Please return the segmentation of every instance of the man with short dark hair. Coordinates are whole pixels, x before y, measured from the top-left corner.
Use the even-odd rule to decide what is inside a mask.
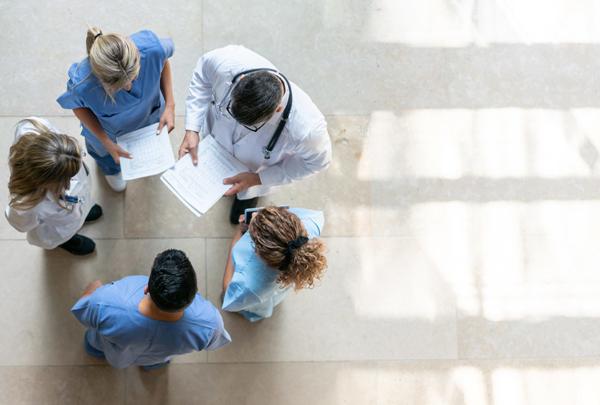
[[[180,158],[189,152],[193,162],[197,163],[197,147],[201,136],[212,135],[223,147],[248,167],[249,171],[223,180],[232,186],[224,195],[237,195],[230,214],[230,221],[236,225],[244,209],[256,206],[258,197],[270,193],[274,187],[302,179],[327,168],[331,160],[331,145],[325,119],[308,95],[276,69],[274,65],[266,59],[242,46],[233,45],[208,52],[200,58],[192,77],[186,101],[185,137],[178,152]]]
[[[224,327],[222,318],[217,309],[197,293],[196,274],[189,260],[182,251],[170,249],[161,253],[155,258],[150,276],[129,276],[106,285],[97,280],[89,284],[83,295],[70,311],[87,328],[84,338],[86,352],[93,356],[106,359],[113,367],[120,368],[137,365],[147,369],[158,368],[167,364],[174,355],[203,350],[215,350],[229,343],[231,339]]]

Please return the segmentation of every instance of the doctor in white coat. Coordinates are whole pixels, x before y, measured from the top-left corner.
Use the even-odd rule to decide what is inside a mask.
[[[205,53],[199,60],[193,74],[186,101],[185,137],[178,152],[180,158],[187,153],[191,155],[193,162],[197,164],[197,147],[201,136],[212,135],[223,147],[248,167],[249,171],[223,180],[232,186],[225,195],[236,195],[229,219],[235,225],[244,209],[256,206],[258,198],[271,192],[279,186],[305,178],[328,167],[331,160],[331,144],[325,119],[308,95],[277,70],[273,64],[263,57],[242,46],[231,45]]]
[[[4,213],[8,221],[16,230],[27,233],[27,239],[30,244],[47,249],[62,248],[76,255],[84,255],[94,252],[95,246],[93,240],[77,233],[84,223],[98,219],[102,214],[101,206],[94,204],[91,195],[91,179],[87,168],[83,162],[81,149],[76,140],[61,133],[46,120],[32,117],[22,121],[17,125],[14,142],[10,149],[9,159],[10,173],[9,185],[10,201]]]

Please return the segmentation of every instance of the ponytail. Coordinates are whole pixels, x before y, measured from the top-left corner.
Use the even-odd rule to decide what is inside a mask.
[[[96,27],[91,27],[87,29],[86,38],[86,50],[89,57],[93,45],[96,40],[99,36],[103,34],[100,28]]]
[[[308,239],[307,231],[298,216],[283,208],[273,207],[267,207],[259,212],[253,219],[249,226],[249,231],[252,238],[257,255],[271,267],[279,270],[277,282],[284,287],[293,284],[295,289],[312,288],[321,277],[327,266],[327,260],[324,253],[326,248],[324,242],[318,238]]]
[[[91,69],[104,88],[108,96],[114,101],[113,94],[122,88],[129,82],[136,78],[140,69],[140,56],[138,48],[130,38],[119,34],[109,33],[105,35],[99,27],[91,27],[87,30],[86,39],[86,48]]]

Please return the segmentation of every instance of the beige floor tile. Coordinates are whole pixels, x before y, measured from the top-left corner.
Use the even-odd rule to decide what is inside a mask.
[[[594,381],[599,371],[599,360],[550,359],[548,360],[496,360],[469,362],[465,361],[450,361],[389,362],[366,365],[368,371],[377,370],[377,403],[383,405],[397,405],[409,403],[425,405],[537,405],[574,403],[593,405],[600,399],[600,391]]]
[[[0,241],[0,255],[5,263],[5,281],[0,289],[6,300],[5,311],[15,316],[1,318],[0,327],[0,365],[72,365],[101,363],[85,354],[82,344],[83,328],[69,312],[88,282],[99,279],[105,282],[136,274],[149,274],[155,255],[168,248],[176,248],[185,251],[196,269],[200,293],[206,296],[205,271],[205,242],[201,239],[173,239],[169,240],[98,240],[97,253],[89,257],[76,258],[63,251],[46,251],[30,246],[24,241]],[[201,355],[192,361],[205,361]]]
[[[544,235],[515,237],[506,232],[508,227],[499,226],[494,233],[490,230],[480,233],[479,242],[472,247],[472,261],[477,264],[466,274],[457,277],[456,291],[459,312],[458,329],[460,357],[474,358],[547,357],[581,357],[598,356],[600,323],[598,319],[600,304],[597,294],[600,277],[597,270],[598,254],[596,246],[589,233],[578,234],[560,229],[548,229]]]
[[[50,7],[45,2],[37,1],[7,4],[0,18],[3,26],[21,27],[26,24],[29,28],[26,36],[20,28],[8,30],[3,40],[4,51],[11,55],[10,61],[0,67],[2,74],[11,79],[5,89],[15,96],[0,101],[0,110],[5,115],[26,115],[31,114],[54,115],[71,115],[69,111],[64,110],[54,101],[66,88],[68,66],[85,58],[85,35],[88,25],[97,25],[105,31],[129,34],[144,29],[151,29],[160,37],[171,37],[174,41],[176,50],[172,60],[173,70],[174,92],[178,113],[184,113],[184,100],[194,66],[202,51],[202,34],[201,1],[189,2],[181,0],[169,4],[152,1],[143,4],[109,1],[100,9],[93,1],[72,2],[61,0]],[[56,21],[61,21],[61,30],[56,30]],[[95,10],[91,16],[90,9]]]
[[[215,404],[243,403],[248,404],[306,404],[367,404],[390,405],[418,404],[423,405],[556,405],[568,403],[591,405],[597,403],[600,397],[600,391],[595,383],[600,367],[599,359],[548,359],[542,360],[434,361],[279,363],[217,364],[172,365],[167,369],[147,374],[136,369],[127,370],[127,403],[186,404],[198,403]]]
[[[529,34],[531,27],[541,25],[536,12],[515,28],[513,18],[522,14],[504,6],[491,7],[480,2],[461,3],[450,7],[443,0],[419,6],[412,2],[352,1],[312,1],[290,4],[283,8],[274,8],[268,0],[256,1],[253,8],[248,8],[233,0],[218,2],[204,1],[204,48],[208,50],[231,44],[243,44],[268,58],[292,80],[299,84],[326,114],[365,114],[375,110],[384,111],[419,108],[551,107],[560,108],[600,106],[600,98],[595,90],[597,63],[589,55],[597,55],[600,50],[595,43],[573,45],[557,44],[553,40],[532,45],[522,31]],[[523,38],[519,41],[510,40],[501,44],[481,36],[481,31],[495,33],[505,26]],[[467,38],[458,46],[450,39],[454,30],[445,28],[447,21],[458,21],[465,26],[460,31],[477,39]],[[432,32],[450,43],[427,40]],[[380,35],[403,31],[409,38]],[[563,14],[566,5],[553,8],[553,13]]]
[[[453,358],[456,354],[454,299],[447,282],[413,240],[397,238],[326,238],[330,266],[318,287],[289,297],[276,310],[272,318],[256,323],[250,323],[236,314],[225,313],[225,324],[232,336],[233,343],[224,349],[209,353],[209,362],[293,361],[357,360],[419,358]],[[208,296],[214,303],[218,300],[229,240],[207,239]]]
[[[105,366],[80,366],[78,367],[0,367],[0,403],[15,405],[77,405],[84,404],[95,405],[114,404],[125,404],[126,387],[125,372]]]
[[[182,405],[189,404],[234,404],[238,403],[263,405],[276,404],[346,404],[375,405],[376,372],[363,373],[361,369],[352,365],[336,363],[257,363],[232,365],[216,364],[172,365],[164,370],[147,373],[134,369],[127,370],[127,404],[141,403],[167,405],[172,404]]]

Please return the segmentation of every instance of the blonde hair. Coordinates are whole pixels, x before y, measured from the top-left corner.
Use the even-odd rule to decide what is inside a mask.
[[[105,34],[97,27],[91,27],[87,30],[86,41],[86,48],[93,74],[99,79],[109,97],[114,100],[112,95],[122,88],[129,82],[136,78],[140,69],[140,56],[138,48],[132,40],[125,36],[113,33]]]
[[[9,157],[10,177],[8,186],[10,195],[10,200],[9,204],[12,208],[26,210],[35,207],[50,192],[58,202],[60,195],[69,188],[71,178],[79,172],[82,162],[82,158],[78,143],[72,138],[64,134],[55,133],[41,122],[34,119],[27,119],[19,122],[17,126],[30,123],[35,129],[22,134],[10,148]]]
[[[304,288],[312,288],[317,280],[321,278],[327,266],[327,260],[325,256],[325,244],[319,238],[312,238],[300,246],[289,251],[289,244],[301,237],[307,238],[308,234],[300,219],[294,214],[285,208],[273,207],[267,207],[257,213],[249,225],[249,231],[253,241],[256,253],[271,267],[280,269],[277,282],[283,286],[294,284],[295,291]]]

